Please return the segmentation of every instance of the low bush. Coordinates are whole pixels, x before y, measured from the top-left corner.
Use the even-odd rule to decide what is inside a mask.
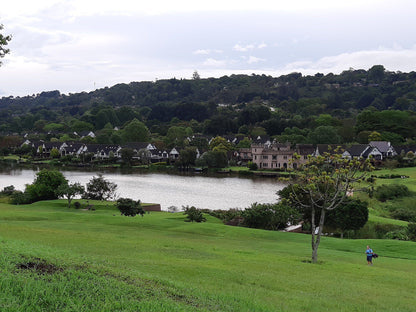
[[[407,227],[407,234],[409,239],[413,241],[416,241],[416,223],[412,222],[413,223],[409,223]]]
[[[139,214],[143,217],[145,213],[141,205],[141,204],[140,200],[136,201],[133,200],[129,198],[119,198],[116,203],[117,208],[118,208],[122,215],[127,216],[131,216],[133,217]]]
[[[407,208],[400,208],[395,210],[391,212],[391,216],[392,218],[401,220],[405,221],[416,222],[416,209],[409,208],[405,207]]]
[[[249,161],[248,164],[248,168],[251,170],[257,170],[258,168],[257,164],[251,161]]]
[[[25,204],[29,204],[33,202],[31,195],[29,193],[20,191],[14,191],[10,197],[10,200],[11,204],[18,205]]]
[[[407,227],[399,226],[401,225],[385,224],[368,222],[364,227],[352,234],[353,235],[348,237],[352,238],[369,239],[376,239],[393,238],[397,239],[401,235],[402,231]]]
[[[2,191],[1,190],[0,195],[9,196],[13,194],[13,192],[15,192],[16,191],[14,186],[12,185],[4,187]]]
[[[263,204],[255,203],[249,208],[245,209],[242,213],[242,217],[244,218],[243,225],[252,228],[256,228],[270,230],[277,230],[285,228],[289,224],[295,224],[299,222],[301,217],[300,213],[294,208],[287,205],[281,203],[277,204]]]
[[[190,206],[183,207],[184,209],[184,214],[187,216],[185,221],[188,222],[205,222],[206,220],[206,219],[203,215],[202,211],[193,206],[189,207]]]
[[[403,228],[405,227],[399,229],[391,231],[386,233],[383,238],[386,239],[406,240],[409,240],[409,237],[407,232],[407,228]]]
[[[75,209],[79,209],[81,207],[81,203],[77,201],[73,203],[75,204],[74,205]]]
[[[217,218],[221,220],[225,223],[226,223],[238,217],[241,217],[243,211],[237,208],[230,208],[232,209],[224,210],[208,210],[203,212],[205,212],[212,216]]]
[[[388,233],[400,232],[403,230],[403,226],[396,225],[390,224],[376,224],[375,227],[375,231],[378,239],[379,237],[379,239],[388,238],[386,237]]]
[[[409,176],[396,174],[387,174],[385,175],[376,176],[372,175],[372,177],[373,177],[381,179],[392,179],[405,178],[409,178]]]
[[[402,197],[411,195],[410,191],[407,186],[399,184],[395,184],[387,185],[383,184],[383,185],[377,187],[374,193],[375,198],[376,198],[380,201],[384,202],[384,201]]]

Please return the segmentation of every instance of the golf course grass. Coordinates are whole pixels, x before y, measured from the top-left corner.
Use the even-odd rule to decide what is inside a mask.
[[[111,203],[93,202],[96,211],[68,209],[66,200],[55,200],[18,207],[0,202],[0,311],[414,311],[416,304],[416,243],[390,240],[351,240],[323,237],[319,252],[319,264],[309,263],[311,251],[309,235],[268,231],[226,226],[216,219],[206,215],[207,223],[187,223],[182,213],[153,212],[142,217],[123,217]],[[364,254],[368,243],[380,256],[371,267],[367,265]]]

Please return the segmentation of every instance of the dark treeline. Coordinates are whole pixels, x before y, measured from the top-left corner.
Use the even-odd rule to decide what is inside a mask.
[[[59,140],[66,133],[66,140],[73,132],[90,131],[98,132],[99,143],[119,143],[120,138],[110,131],[116,127],[122,129],[134,119],[144,123],[151,133],[150,139],[166,137],[172,127],[183,127],[188,133],[198,133],[210,135],[241,134],[247,136],[267,135],[276,137],[281,141],[296,143],[347,143],[351,142],[366,143],[370,139],[391,141],[396,144],[405,144],[416,137],[416,72],[404,73],[386,71],[382,65],[376,65],[368,70],[347,70],[338,75],[331,74],[307,76],[297,73],[276,77],[261,75],[234,75],[217,78],[199,79],[199,75],[194,75],[195,79],[172,79],[153,82],[134,82],[127,84],[119,84],[94,91],[66,95],[56,91],[43,92],[36,95],[21,97],[4,97],[0,99],[0,133],[4,135],[30,132],[51,133]]]

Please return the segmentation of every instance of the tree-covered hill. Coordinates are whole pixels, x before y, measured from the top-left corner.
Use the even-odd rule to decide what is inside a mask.
[[[299,72],[277,77],[258,75],[232,75],[219,78],[195,79],[172,79],[153,82],[132,82],[128,84],[119,84],[94,91],[66,95],[56,91],[43,92],[36,95],[21,97],[3,97],[0,101],[0,131],[4,134],[29,132],[27,131],[69,133],[74,131],[91,130],[98,131],[109,125],[120,128],[135,118],[145,123],[152,134],[165,136],[171,126],[191,127],[193,132],[214,135],[232,133],[251,135],[265,134],[298,143],[328,143],[365,142],[373,131],[381,139],[402,143],[415,137],[416,112],[416,72],[404,73],[386,71],[382,65],[376,65],[367,70],[347,70],[338,75],[318,73],[312,76],[303,76]]]

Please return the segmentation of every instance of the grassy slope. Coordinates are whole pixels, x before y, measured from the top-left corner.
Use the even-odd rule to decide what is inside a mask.
[[[112,206],[96,204],[97,212],[67,209],[65,201],[52,201],[23,206],[0,205],[0,246],[2,251],[0,259],[0,311],[7,311],[235,311],[413,311],[416,300],[414,292],[416,285],[416,244],[409,242],[378,240],[371,241],[324,238],[319,251],[320,264],[309,264],[310,244],[308,235],[275,232],[225,226],[210,216],[205,224],[185,223],[183,214],[153,213],[134,218],[122,217]],[[16,269],[16,263],[36,261],[36,257],[58,266],[62,269],[54,274],[41,275]],[[381,256],[372,267],[366,265],[364,250],[369,243]]]

